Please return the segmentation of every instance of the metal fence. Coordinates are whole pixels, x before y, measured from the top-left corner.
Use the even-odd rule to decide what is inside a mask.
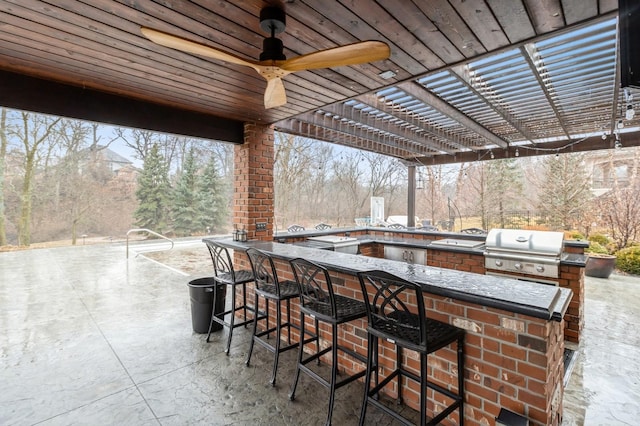
[[[497,228],[516,229],[540,227],[549,224],[549,218],[545,215],[541,215],[529,210],[513,210],[487,216],[484,221],[486,229]]]

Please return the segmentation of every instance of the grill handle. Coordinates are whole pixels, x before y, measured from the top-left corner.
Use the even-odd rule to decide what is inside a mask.
[[[496,252],[485,251],[484,254],[487,257],[506,259],[520,261],[531,262],[535,262],[556,265],[560,263],[560,259],[558,257],[542,256],[535,256],[535,253],[528,252],[525,256],[521,253],[510,253],[502,251]]]

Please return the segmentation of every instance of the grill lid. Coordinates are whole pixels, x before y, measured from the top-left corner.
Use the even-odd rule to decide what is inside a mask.
[[[536,255],[554,257],[559,257],[563,249],[564,234],[562,232],[542,231],[507,229],[493,229],[489,231],[486,240],[486,250],[485,254],[497,254],[500,252],[517,253],[529,255]]]

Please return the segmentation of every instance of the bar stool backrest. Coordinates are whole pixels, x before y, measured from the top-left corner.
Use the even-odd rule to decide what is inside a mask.
[[[235,283],[236,279],[231,256],[227,248],[219,244],[208,240],[204,242],[206,244],[211,256],[214,268],[216,278],[219,282],[228,283]]]
[[[304,227],[300,225],[294,224],[295,225],[290,225],[287,229],[288,232],[291,233],[306,231]]]
[[[305,259],[298,258],[290,261],[295,278],[299,290],[301,303],[301,309],[305,310],[321,319],[327,320],[332,319],[337,320],[337,312],[334,292],[330,276],[326,268]]]
[[[368,331],[373,334],[392,341],[402,346],[416,350],[425,350],[427,341],[426,326],[426,317],[421,287],[415,283],[408,281],[383,271],[369,271],[358,274],[367,310],[368,322]],[[417,313],[416,308],[410,309],[408,305],[417,306]]]
[[[400,229],[398,230],[406,229],[406,227],[404,225],[396,223],[392,223],[387,226],[387,228],[392,229]]]
[[[246,252],[251,264],[254,275],[254,279],[256,290],[277,295],[280,299],[280,287],[278,281],[276,268],[272,258],[266,253],[254,248],[249,248]]]

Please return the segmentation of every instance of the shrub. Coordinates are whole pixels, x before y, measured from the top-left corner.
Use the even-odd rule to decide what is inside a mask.
[[[603,245],[597,242],[593,241],[589,243],[589,247],[584,250],[585,253],[596,254],[609,254],[609,250]]]
[[[584,240],[585,238],[583,234],[578,231],[565,231],[565,239],[580,240]]]
[[[640,246],[633,246],[621,250],[616,253],[616,267],[623,272],[636,275],[640,275]]]
[[[594,234],[589,236],[588,240],[591,242],[596,242],[603,246],[608,246],[611,242],[611,241],[607,236],[600,234]]]

